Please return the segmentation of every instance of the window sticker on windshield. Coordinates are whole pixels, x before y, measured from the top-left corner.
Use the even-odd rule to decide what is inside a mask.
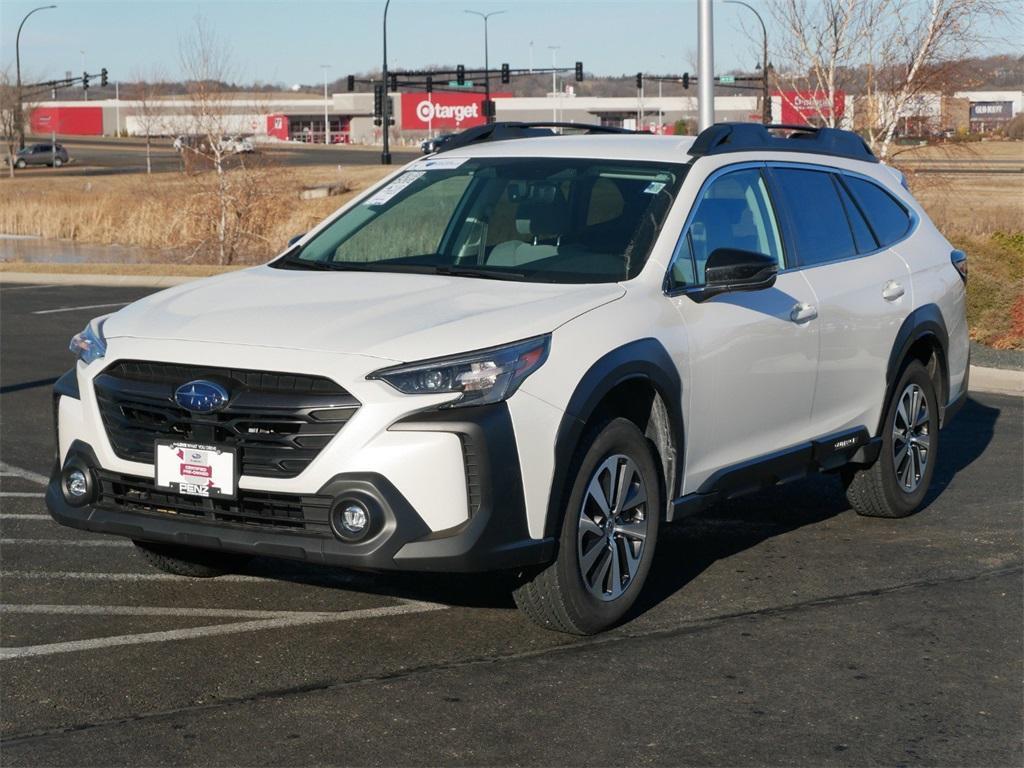
[[[643,191],[644,194],[656,194],[666,187],[666,183],[662,182],[655,182],[650,183]]]
[[[425,175],[425,171],[411,171],[403,174],[378,191],[363,203],[365,206],[373,206],[384,205],[410,185],[420,178]]]
[[[451,170],[457,168],[466,162],[469,158],[464,157],[460,158],[430,158],[424,159],[416,163],[414,167],[419,170]]]

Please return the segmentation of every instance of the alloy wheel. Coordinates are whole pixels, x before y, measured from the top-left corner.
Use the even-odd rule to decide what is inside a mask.
[[[919,385],[911,383],[904,390],[899,399],[894,417],[892,446],[893,462],[897,480],[902,490],[910,494],[916,491],[924,476],[929,458],[930,439],[929,428],[929,410],[927,398],[924,391]]]
[[[583,582],[590,593],[603,601],[615,600],[623,594],[633,582],[642,560],[648,525],[648,495],[644,479],[633,460],[621,453],[605,459],[593,472],[580,509],[577,540],[578,561]]]

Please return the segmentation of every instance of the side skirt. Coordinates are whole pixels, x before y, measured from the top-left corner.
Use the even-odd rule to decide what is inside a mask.
[[[838,433],[720,470],[713,475],[695,492],[673,500],[669,515],[669,522],[698,513],[720,500],[734,498],[802,478],[812,473],[835,470],[847,464],[870,465],[876,460],[881,448],[881,437],[871,437],[867,429],[863,427]]]

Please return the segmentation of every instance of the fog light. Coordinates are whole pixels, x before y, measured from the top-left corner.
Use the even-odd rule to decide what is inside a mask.
[[[342,527],[348,532],[354,535],[361,534],[365,529],[368,523],[368,516],[366,510],[358,504],[353,503],[346,506],[342,512]]]
[[[84,472],[78,469],[73,469],[67,473],[65,480],[65,485],[67,493],[70,497],[79,498],[84,497],[88,491],[88,482]]]

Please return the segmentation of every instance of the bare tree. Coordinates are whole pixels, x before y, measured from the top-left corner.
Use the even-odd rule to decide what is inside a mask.
[[[814,99],[811,106],[821,124],[836,128],[840,118],[835,107],[841,73],[852,66],[864,52],[874,19],[894,0],[771,0],[769,13],[777,29],[773,37],[778,65],[775,71],[777,81],[784,87],[783,98],[803,109],[808,105],[795,103],[785,90],[807,93],[824,94],[825,99]]]
[[[8,69],[4,68],[0,72],[0,138],[4,144],[6,159],[10,176],[13,177],[16,159],[15,155],[19,147],[19,139],[23,126],[24,115],[30,115],[35,106],[30,100],[33,95],[23,92],[20,106],[16,81]]]
[[[146,162],[147,174],[152,174],[152,160],[151,156],[152,136],[166,134],[167,123],[165,106],[161,103],[161,99],[168,91],[166,79],[158,70],[155,69],[147,75],[141,72],[135,73],[135,82],[126,89],[128,98],[135,102],[134,116],[137,128],[144,136],[146,141]]]
[[[1006,16],[1012,0],[925,0],[913,3],[902,0],[770,0],[770,13],[775,25],[779,59],[782,64],[777,73],[777,81],[795,91],[807,90],[826,95],[811,105],[822,124],[834,127],[840,121],[835,109],[835,97],[844,79],[864,92],[862,106],[869,113],[863,123],[869,143],[880,158],[889,158],[899,119],[929,92],[945,91],[951,66],[980,46],[998,18]]]
[[[950,74],[961,60],[984,45],[999,20],[1007,17],[1010,6],[1005,0],[928,0],[923,3],[888,2],[885,7],[886,13],[869,26],[869,74],[866,84],[866,101],[871,114],[866,126],[869,141],[882,159],[890,156],[899,120],[930,92],[943,92],[948,84]]]

